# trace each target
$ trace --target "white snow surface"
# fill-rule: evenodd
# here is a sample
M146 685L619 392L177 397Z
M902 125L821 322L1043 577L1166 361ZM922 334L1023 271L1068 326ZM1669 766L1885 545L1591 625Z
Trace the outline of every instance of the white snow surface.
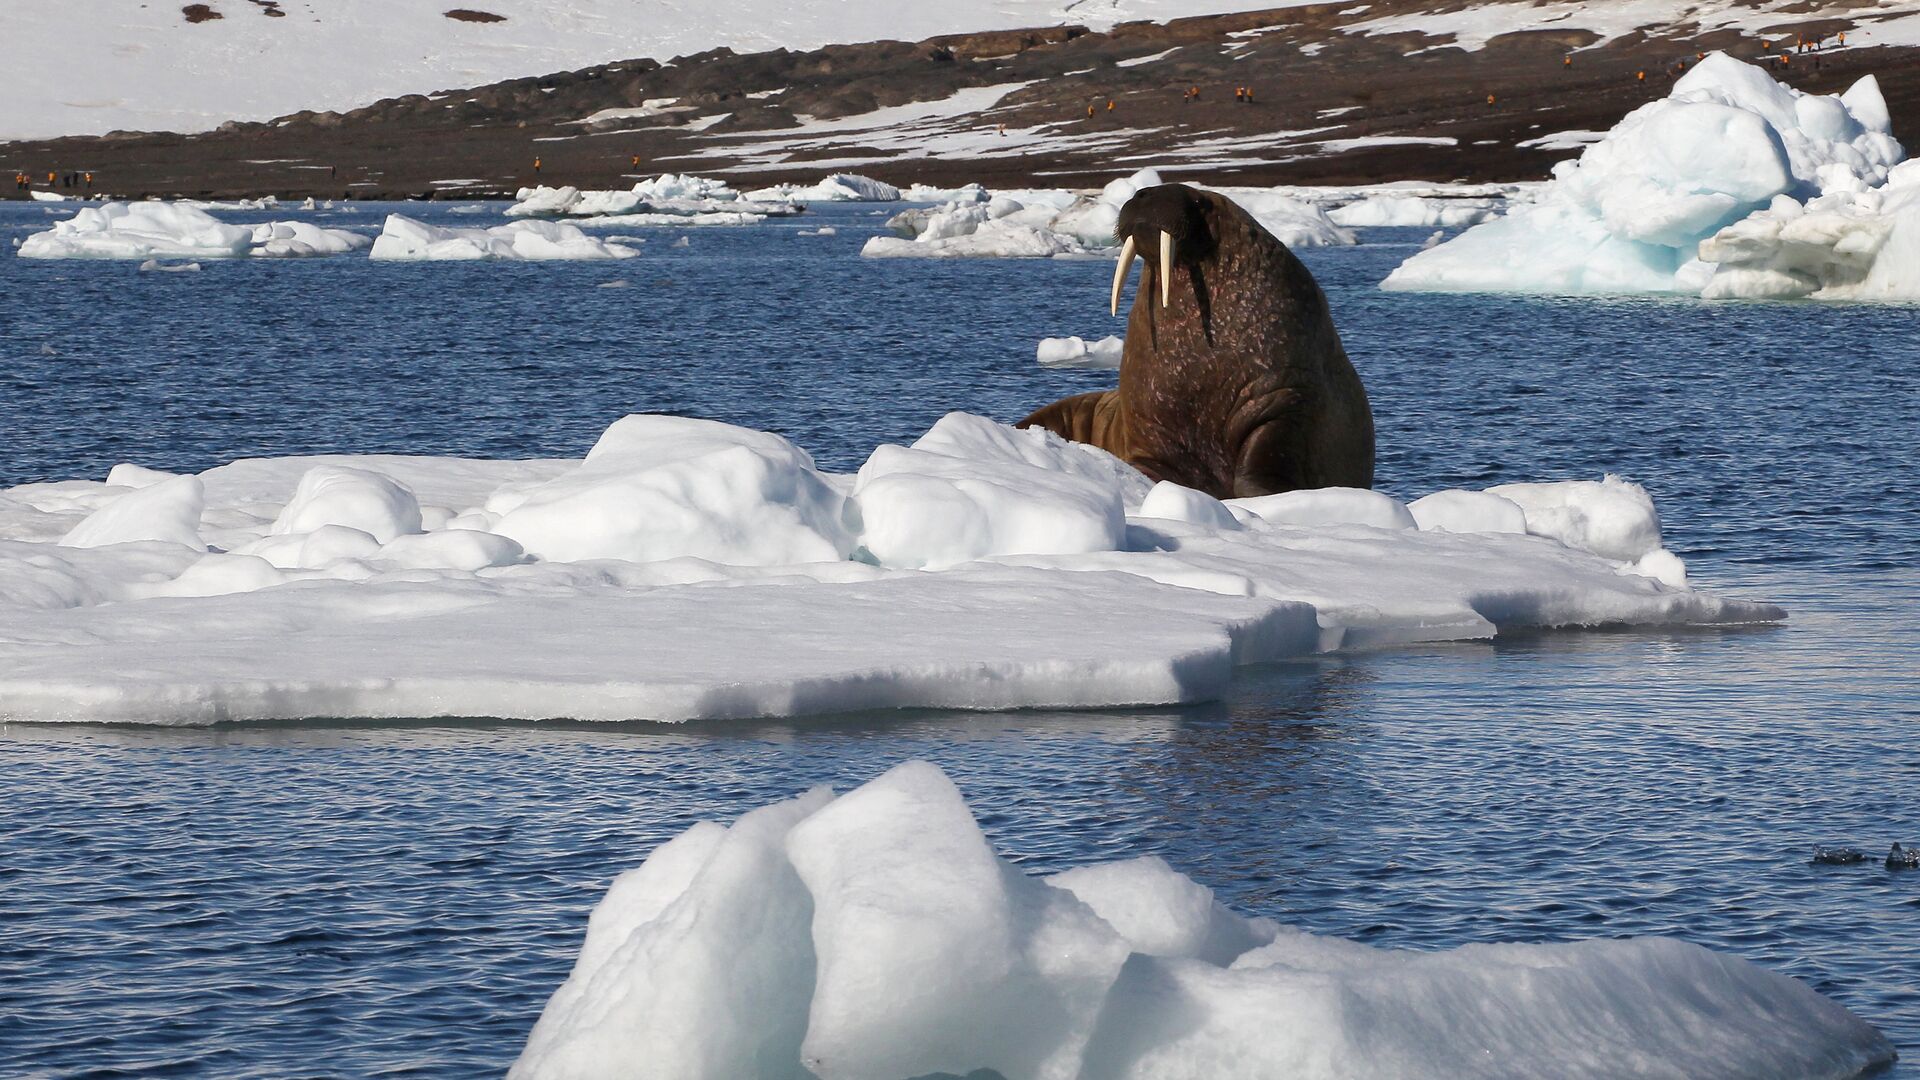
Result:
M18 1L0 4L0 67L12 76L7 108L0 110L0 140L106 133L113 129L202 131L228 120L264 120L306 109L345 110L401 94L428 93L648 56L663 61L725 45L743 52L889 39L916 40L940 34L1076 23L1104 28L1117 22L1276 6L1273 0L961 0L938 4L901 4L886 0L792 0L780 4L734 3L691 5L665 0L494 0L470 6L506 17L502 23L469 23L446 18L447 5L368 0L283 0L278 19L245 0L209 0L220 18L189 25L178 5L126 0L89 0L85 18L75 18L69 4Z
M640 254L636 248L596 239L572 224L545 220L519 220L491 228L442 228L398 214L389 214L371 248L370 259L388 261L446 261L486 259L520 261L600 260L629 258Z
M1097 449L954 412L909 446L880 445L855 476L822 473L803 450L775 435L689 418L632 415L612 424L583 461L495 461L389 456L248 459L180 478L127 463L101 480L30 484L0 491L0 720L187 724L279 718L476 716L679 721L901 707L1097 707L1188 702L1220 696L1238 664L1402 642L1486 638L1508 628L1727 623L1781 619L1781 610L1687 588L1680 560L1661 547L1658 517L1644 490L1620 480L1510 486L1403 505L1384 493L1333 489L1230 502L1160 483Z
M1910 168L1897 171L1904 151L1891 136L1886 103L1873 76L1864 77L1843 95L1811 95L1777 83L1763 70L1715 52L1677 81L1669 97L1637 108L1576 160L1555 165L1553 180L1536 199L1405 261L1382 283L1386 289L1555 293L1689 293L1715 297L1809 296L1831 299L1920 300L1920 276L1913 259L1920 236L1920 177Z
M984 201L969 191L939 207L909 209L889 219L888 227L895 235L869 238L861 255L873 258L914 257L1032 258L1081 257L1109 253L1119 245L1115 233L1120 209L1138 190L1163 183L1158 170L1144 169L1111 182L1096 195L1075 196L1069 192L988 193ZM1356 235L1334 223L1320 207L1276 190L1256 188L1217 188L1245 209L1281 241L1293 247L1354 244Z
M1017 1080L1202 1080L1448 1080L1459 1077L1687 1076L1696 1080L1841 1080L1893 1059L1892 1045L1868 1024L1798 981L1673 938L1601 939L1559 944L1476 944L1439 952L1397 950L1315 935L1227 909L1207 889L1153 856L1086 866L1049 877L1032 877L993 851L957 787L934 764L911 760L841 796L824 787L748 813L730 826L700 821L615 880L591 915L575 967L538 1018L509 1080L588 1080L649 1074L694 1080L812 1077L829 1080L986 1074Z
M248 226L224 223L198 207L179 202L108 203L82 209L71 218L55 223L51 229L28 236L17 251L24 258L88 258L152 260L162 258L302 257L343 254L366 249L373 240L358 232L323 228L305 221L279 221Z

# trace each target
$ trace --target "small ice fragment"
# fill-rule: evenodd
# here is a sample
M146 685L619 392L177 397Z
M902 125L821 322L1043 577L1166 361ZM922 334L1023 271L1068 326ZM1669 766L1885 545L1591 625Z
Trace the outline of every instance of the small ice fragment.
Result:
M629 287L629 283L627 279L623 278L617 278L612 280L600 283L596 286L597 288L618 289L623 289Z
M1829 847L1817 845L1813 854L1812 863L1820 865L1852 865L1866 861L1867 857L1860 851L1847 847Z
M679 248L686 247L690 247L690 238L683 236L682 235L672 246Z

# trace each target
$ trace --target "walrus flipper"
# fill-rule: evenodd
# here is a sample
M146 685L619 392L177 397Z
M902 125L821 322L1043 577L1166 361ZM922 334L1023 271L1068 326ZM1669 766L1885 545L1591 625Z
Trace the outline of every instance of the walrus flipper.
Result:
M1068 440L1095 446L1124 459L1126 455L1124 425L1119 423L1118 394L1112 390L1074 395L1055 402L1036 411L1014 426L1022 428L1037 427L1046 429Z

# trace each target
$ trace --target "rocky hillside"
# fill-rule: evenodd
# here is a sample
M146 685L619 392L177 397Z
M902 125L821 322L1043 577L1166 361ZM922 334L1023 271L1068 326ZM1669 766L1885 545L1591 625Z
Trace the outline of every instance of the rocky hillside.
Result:
M348 112L305 112L194 136L143 135L0 145L0 164L34 174L92 169L99 189L124 194L406 197L499 194L535 182L614 188L662 171L723 175L748 186L854 170L895 182L1091 185L1147 163L1225 182L1338 183L1407 179L1532 180L1639 103L1664 94L1683 67L1710 49L1772 64L1776 74L1799 88L1831 93L1870 73L1879 77L1903 142L1920 141L1920 12L1865 0L1696 3L1665 23L1635 24L1658 5L1384 0L1369 4L1320 4L1093 29L1070 26L739 54L723 48L665 63L642 58L464 90L396 98Z

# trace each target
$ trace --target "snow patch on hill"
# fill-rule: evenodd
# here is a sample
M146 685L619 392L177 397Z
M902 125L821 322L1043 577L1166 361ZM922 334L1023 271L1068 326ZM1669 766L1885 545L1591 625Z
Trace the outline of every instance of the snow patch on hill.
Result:
M95 0L81 19L64 4L19 0L0 6L0 68L9 72L9 102L0 113L0 140L103 134L113 129L201 131L229 120L263 120L305 109L351 109L391 96L466 87L646 56L662 60L726 45L744 53L782 47L803 49L888 38L914 40L939 34L1069 23L1103 28L1121 20L1169 18L1288 5L1270 0L1107 0L1078 4L1063 0L957 0L941 4L899 4L884 0L801 0L685 5L666 0L485 0L472 8L505 17L494 23L446 18L446 5L367 0L283 0L284 17L263 17L263 8L237 0L210 0L220 18L188 23L178 4L148 4L133 0Z

